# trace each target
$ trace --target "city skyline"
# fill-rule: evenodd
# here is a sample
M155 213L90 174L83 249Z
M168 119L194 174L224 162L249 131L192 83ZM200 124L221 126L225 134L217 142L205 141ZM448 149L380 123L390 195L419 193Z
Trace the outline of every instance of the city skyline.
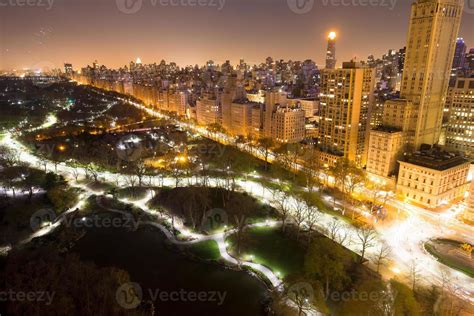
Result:
M139 57L147 64L162 61L175 62L180 66L203 64L210 59L220 64L228 60L235 65L242 57L248 64L260 64L268 55L275 59L300 60L313 59L321 68L324 64L328 32L337 31L338 67L357 56L358 61L366 60L369 55L380 56L390 50L405 47L410 3L396 1L394 7L381 5L372 7L335 5L330 2L315 2L313 8L304 14L297 14L292 8L292 0L271 2L264 0L254 2L227 0L220 11L218 0L215 7L164 6L143 0L140 10L133 14L127 14L119 10L120 0L102 0L94 2L84 0L79 6L70 1L58 3L53 1L51 7L27 7L5 6L0 13L2 26L0 45L0 70L32 68L46 64L60 68L65 61L81 68L96 59L110 68L120 67ZM459 37L463 37L468 47L474 46L474 35L468 31L474 28L474 20L468 7L465 11ZM241 16L246 16L244 24ZM85 55L84 49L91 51Z

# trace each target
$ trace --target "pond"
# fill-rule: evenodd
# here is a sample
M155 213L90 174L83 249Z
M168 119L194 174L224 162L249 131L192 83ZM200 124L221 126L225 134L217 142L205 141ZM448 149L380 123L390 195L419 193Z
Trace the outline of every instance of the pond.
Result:
M175 292L185 293L185 300L173 301L169 298L154 299L156 315L265 315L264 308L264 303L268 295L267 289L263 282L243 271L235 271L210 263L194 261L178 252L168 245L165 236L159 231L151 227L142 227L133 232L120 229L92 229L75 245L72 251L78 253L82 259L95 262L99 266L114 266L128 271L132 282L136 282L141 286L144 300L157 296L150 295L162 292L170 293ZM213 301L190 302L187 298L189 293L203 293L210 299L215 292Z

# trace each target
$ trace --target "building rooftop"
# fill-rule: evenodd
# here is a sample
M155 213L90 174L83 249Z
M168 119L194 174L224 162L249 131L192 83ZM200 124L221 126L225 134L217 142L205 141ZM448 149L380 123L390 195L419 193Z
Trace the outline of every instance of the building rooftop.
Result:
M375 128L374 127L373 131L377 131L389 133L397 133L402 131L401 129L397 127L387 126L379 126Z
M405 162L435 170L442 171L450 169L463 164L469 162L457 153L448 152L435 147L431 149L422 151L418 151L406 157Z

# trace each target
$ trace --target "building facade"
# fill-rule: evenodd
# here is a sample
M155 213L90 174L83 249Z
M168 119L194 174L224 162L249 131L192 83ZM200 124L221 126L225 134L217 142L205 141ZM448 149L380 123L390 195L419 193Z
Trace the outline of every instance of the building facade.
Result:
M438 143L441 134L444 105L450 78L456 43L462 17L464 1L460 0L418 0L412 4L407 42L407 46L401 90L401 98L412 102L416 112L410 125L407 137L409 142L417 149L423 144L433 145Z
M359 63L343 63L343 68L331 70L325 69L321 71L320 117L320 135L318 146L322 151L333 152L340 152L348 159L355 162L362 167L366 165L368 141L368 130L370 126L369 116L374 99L373 91L374 89L374 70L370 68L363 68Z
M337 60L336 59L336 34L335 32L331 32L328 37L328 42L326 56L326 69L335 69Z
M466 190L467 180L470 164L460 156L454 154L441 151L435 149L429 152L420 152L413 154L403 161L400 161L400 169L397 187L397 192L404 198L428 208L434 209L447 204L456 199L462 198Z
M396 175L397 167L397 161L403 153L404 140L402 131L396 128L380 127L371 131L370 134L369 146L367 164L367 172L373 175L385 178L388 178Z
M222 118L220 103L220 99L214 95L208 94L199 99L196 103L196 116L198 124L206 126L216 124L221 124L221 116Z
M273 115L272 126L272 138L276 141L282 143L296 143L300 142L304 139L305 135L305 113L303 109L299 107L278 106L278 108L274 111Z
M467 158L474 159L474 77L472 78L458 78L454 87L450 88L447 108L449 111L449 118L446 133L446 146L451 149L463 152Z

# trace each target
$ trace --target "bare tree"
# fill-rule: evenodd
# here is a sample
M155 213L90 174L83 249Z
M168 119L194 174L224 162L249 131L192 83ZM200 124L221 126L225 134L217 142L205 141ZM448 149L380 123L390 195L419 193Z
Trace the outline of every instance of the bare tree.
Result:
M9 148L5 146L0 146L0 165L2 165L7 168L16 166L20 161L20 153L15 150Z
M321 214L316 208L308 207L306 213L306 224L308 228L309 236L309 242L311 242L313 233L315 230L316 226L320 219Z
M306 312L311 310L310 299L309 294L305 291L297 288L291 290L291 293L289 293L289 296L296 306L298 310L298 316L307 315Z
M99 167L93 163L89 163L86 167L86 174L90 174L94 179L95 182L98 182L98 177Z
M368 249L374 246L375 238L376 240L376 235L375 230L371 227L367 225L357 229L357 236L360 244L362 248L361 253L361 257L360 262L363 262L365 258L365 254L367 250Z
M128 175L125 177L125 181L128 187L135 188L137 184L138 180L136 176L134 175Z
M178 168L174 168L171 170L171 174L175 180L175 187L178 188L180 184L180 181L182 177L181 169L180 171Z
M301 200L296 200L294 204L294 215L293 217L295 222L297 226L297 240L299 240L300 232L301 234L301 229L307 217L307 211L308 207L307 203Z
M337 237L339 232L342 227L341 223L337 218L333 218L326 229L327 233L329 238L335 241L336 241Z
M277 210L279 211L281 220L282 220L282 231L285 232L286 227L286 223L291 214L291 210L290 206L288 202L288 198L286 194L283 192L279 191L274 194L275 200L276 198Z
M383 263L387 259L391 252L391 248L387 245L388 244L382 243L378 248L374 258L377 266L377 273L381 272L380 271L380 267Z
M259 145L258 149L260 153L264 156L265 162L265 170L268 170L268 160L271 150L274 146L275 145L273 139L271 138L262 138L258 140L258 145Z
M417 283L420 277L420 272L419 270L417 257L410 262L409 270L410 274L410 278L412 285L412 291L416 292L415 291Z
M134 167L134 172L136 176L138 179L138 186L141 187L142 187L143 181L143 179L146 174L147 169L145 164L143 160L139 160Z
M341 232L337 234L337 238L336 240L339 244L343 246L347 246L351 244L352 242L351 238L348 231L346 230L342 230Z

